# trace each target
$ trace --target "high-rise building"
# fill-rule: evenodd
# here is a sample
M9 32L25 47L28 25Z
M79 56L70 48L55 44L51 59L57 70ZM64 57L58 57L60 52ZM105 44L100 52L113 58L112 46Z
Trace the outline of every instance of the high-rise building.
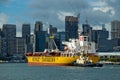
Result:
M26 51L25 44L25 39L22 37L16 37L16 53L19 57L19 55L22 56L23 56Z
M111 48L111 44L108 43L111 41L108 40L109 34L109 32L104 28L101 29L103 30L92 30L92 41L96 43L96 47L98 50L99 51L109 51Z
M57 33L57 28L52 26L51 24L48 29L48 34L53 35Z
M111 39L120 38L120 21L116 20L115 20L111 22Z
M3 24L3 29L2 29L4 37L8 39L12 38L16 38L16 25L12 24Z
M65 33L66 39L67 40L69 40L71 38L78 38L78 17L70 16L66 16L65 19L65 31L66 35Z
M0 55L2 55L2 37L0 35Z
M44 50L46 47L46 31L37 31L35 35L35 52L40 52L44 51Z
M23 24L22 27L22 37L25 38L30 36L30 24Z
M8 50L7 47L8 49L7 44L8 44L6 38L3 38L2 36L1 41L1 52L4 57L8 56L9 54L8 55Z
M55 37L55 41L57 46L59 50L64 50L64 44L63 46L62 42L65 41L65 32L58 32Z
M30 41L30 31L31 33L30 28L30 24L23 24L22 27L22 36L25 40L26 48L26 52L30 52L31 51L30 48L31 50Z
M2 29L0 29L0 55L1 57L6 56L7 52L6 51L6 44L4 40L3 35Z
M32 49L36 52L44 51L44 50L46 46L46 33L47 32L43 31L43 23L40 21L36 21L35 25L34 34L34 44L33 45L34 49Z
M36 21L35 26L34 33L38 31L43 31L43 23L40 21Z
M3 53L7 54L7 56L10 56L16 53L16 25L10 24L4 24L3 27L2 32L3 30L3 42L1 43L4 43L3 48ZM4 51L5 51L5 52L4 53Z
M29 46L30 50L29 48L30 52L34 52L35 46L35 36L36 35L32 34L30 36L30 46L29 44L30 48Z
M88 40L91 41L92 39L92 27L89 26L91 25L89 25L87 20L86 19L86 23L82 25L83 30L82 35L87 36L88 36Z
M2 47L2 30L0 28L0 55L2 55L2 51L1 53Z

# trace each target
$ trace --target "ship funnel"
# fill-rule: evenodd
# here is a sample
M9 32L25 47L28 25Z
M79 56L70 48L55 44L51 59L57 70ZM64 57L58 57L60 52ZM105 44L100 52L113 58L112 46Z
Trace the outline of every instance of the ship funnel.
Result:
M88 36L80 36L79 38L80 42L80 46L88 46Z

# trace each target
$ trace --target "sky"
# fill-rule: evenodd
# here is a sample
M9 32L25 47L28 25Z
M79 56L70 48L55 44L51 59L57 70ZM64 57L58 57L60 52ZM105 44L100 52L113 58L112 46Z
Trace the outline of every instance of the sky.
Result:
M48 28L48 25L53 25L53 26L58 28L59 31L64 31L65 23L65 16L77 16L77 14L80 14L79 22L80 26L85 23L86 18L87 19L89 24L94 28L92 29L101 29L101 25L104 24L106 25L107 30L111 31L110 30L110 25L111 21L116 20L120 20L120 4L119 6L120 0L0 0L0 28L2 28L2 25L5 24L16 24L17 28L17 36L21 36L21 32L22 24L25 23L30 23L32 31L33 31L34 25L36 21L42 21L44 25L44 29Z

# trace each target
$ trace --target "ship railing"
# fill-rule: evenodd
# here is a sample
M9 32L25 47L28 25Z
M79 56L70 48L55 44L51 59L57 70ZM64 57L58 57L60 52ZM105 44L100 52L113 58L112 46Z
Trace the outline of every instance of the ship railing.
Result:
M60 56L68 57L72 57L75 56L75 53L69 52L61 52L61 55Z

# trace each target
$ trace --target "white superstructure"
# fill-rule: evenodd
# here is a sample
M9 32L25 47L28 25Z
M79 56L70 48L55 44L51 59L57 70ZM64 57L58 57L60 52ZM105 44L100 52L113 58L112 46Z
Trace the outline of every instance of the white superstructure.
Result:
M83 50L86 54L89 53L96 53L95 44L94 42L88 42L88 36L80 36L79 39L70 39L70 40L66 42L62 42L62 44L66 45L65 47L65 51L66 50L77 52L80 52L80 54Z

